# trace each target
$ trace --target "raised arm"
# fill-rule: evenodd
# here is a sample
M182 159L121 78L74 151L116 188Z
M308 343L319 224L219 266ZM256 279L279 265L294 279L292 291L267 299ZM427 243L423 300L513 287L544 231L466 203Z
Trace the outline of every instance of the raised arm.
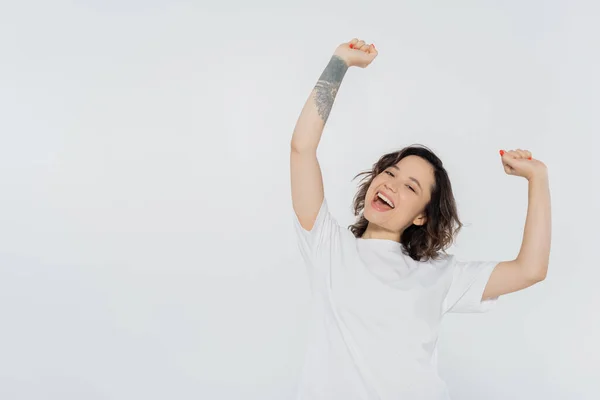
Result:
M313 226L324 198L324 193L322 176L316 153L325 124L328 118L341 83L349 67L356 66L364 68L369 65L378 54L373 45L368 45L362 40L354 39L338 46L311 93L302 110L292 135L290 161L292 200L293 208L302 227L307 230L311 230Z
M551 202L547 167L542 161L533 159L530 151L519 149L507 152L501 151L503 165L507 174L524 177L528 180L528 206L521 248L516 259L499 263L494 270L483 293L482 300L493 298L527 288L541 281L546 278L549 261L551 242Z

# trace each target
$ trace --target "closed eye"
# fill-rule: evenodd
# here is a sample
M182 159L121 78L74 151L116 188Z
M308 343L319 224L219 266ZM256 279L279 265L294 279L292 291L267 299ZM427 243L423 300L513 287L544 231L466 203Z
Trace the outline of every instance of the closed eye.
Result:
M415 189L410 185L406 185L409 189L415 193L417 193ZM396 176L393 173L387 170L385 171L384 172L393 177Z

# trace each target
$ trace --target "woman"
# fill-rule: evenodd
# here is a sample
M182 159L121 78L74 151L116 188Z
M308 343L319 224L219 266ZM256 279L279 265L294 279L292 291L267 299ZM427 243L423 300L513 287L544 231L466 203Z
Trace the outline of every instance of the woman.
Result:
M312 322L308 338L308 348L298 393L298 399L449 399L446 386L437 374L436 347L440 320L448 312L484 312L495 303L499 296L529 287L546 278L550 247L550 200L547 170L543 163L532 158L529 150L500 151L505 173L528 179L528 208L522 245L516 259L499 262L462 262L444 252L461 226L447 173L438 157L424 146L413 146L382 156L369 172L354 200L355 214L360 218L350 229L343 229L329 212L316 153L320 138L342 80L349 67L356 66L366 68L378 54L374 46L356 38L337 48L308 99L296 124L291 143L291 175L292 197L299 248L307 267L312 295Z

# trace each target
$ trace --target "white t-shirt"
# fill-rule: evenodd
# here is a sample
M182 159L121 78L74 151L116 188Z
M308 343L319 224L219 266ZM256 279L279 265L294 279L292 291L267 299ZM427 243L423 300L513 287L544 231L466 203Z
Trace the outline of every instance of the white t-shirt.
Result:
M497 262L458 262L453 255L440 260L418 262L403 254L400 244L390 240L356 238L349 229L340 226L332 216L324 199L311 232L304 230L294 213L298 244L307 268L312 296L311 309L312 316L304 365L298 388L297 399L353 400L358 399L381 400L446 400L450 398L445 384L437 374L436 347L441 319L447 312L485 312L496 302L498 298L481 301L486 284Z

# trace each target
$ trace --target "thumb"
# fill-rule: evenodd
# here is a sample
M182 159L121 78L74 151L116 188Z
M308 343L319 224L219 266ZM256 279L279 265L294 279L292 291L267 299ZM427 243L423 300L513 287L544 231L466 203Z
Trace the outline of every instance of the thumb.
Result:
M522 176L523 171L526 166L528 161L511 154L506 153L501 156L503 167L506 173L510 175Z
M501 157L501 161L503 165L504 169L506 173L510 174L514 172L515 162L516 160L506 152L505 153L502 149L500 152Z

